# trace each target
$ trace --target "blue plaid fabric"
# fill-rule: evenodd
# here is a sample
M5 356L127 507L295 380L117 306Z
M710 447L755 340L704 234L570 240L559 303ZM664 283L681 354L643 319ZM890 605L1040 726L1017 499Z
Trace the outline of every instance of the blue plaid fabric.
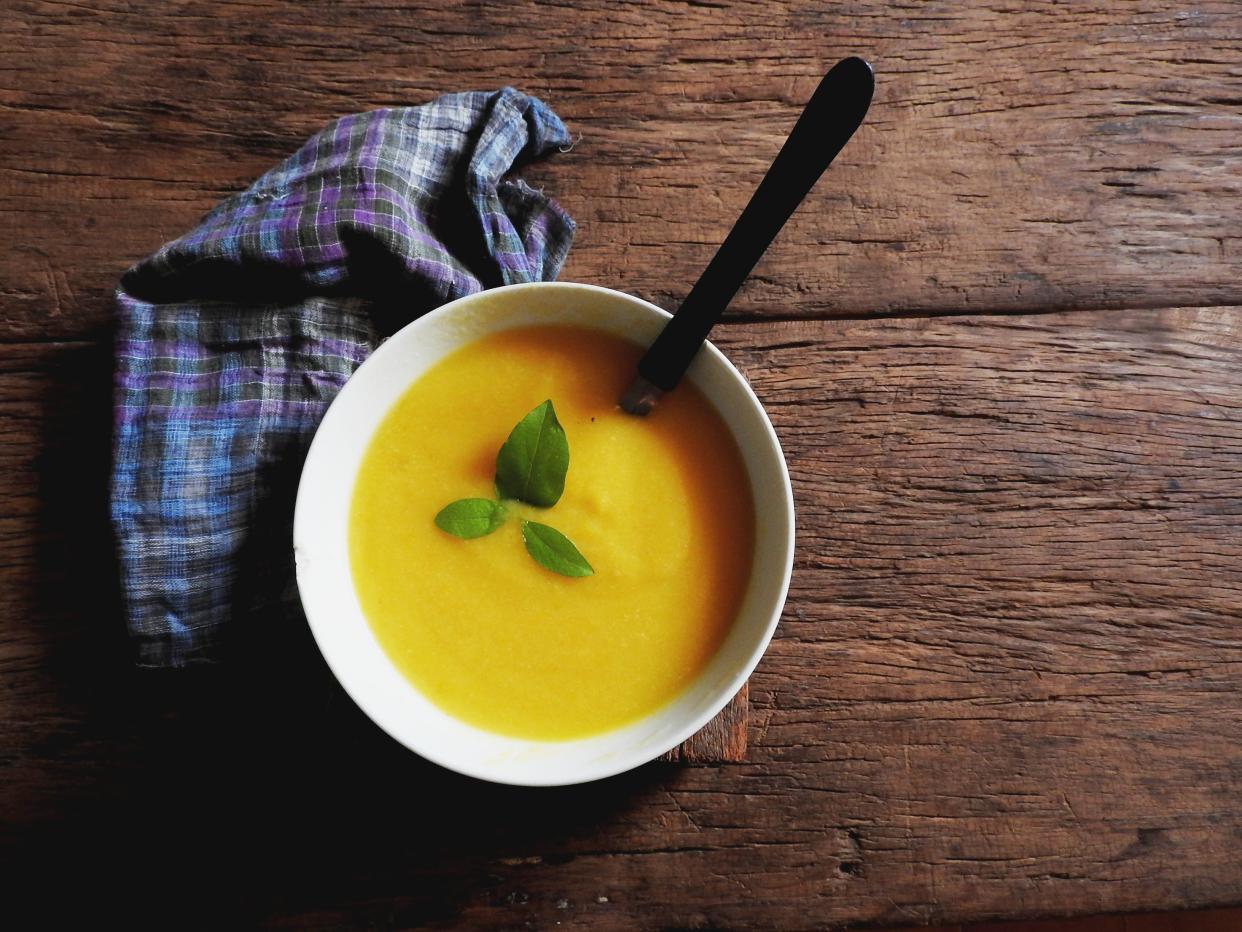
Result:
M140 665L164 667L220 659L246 639L246 630L298 612L292 572L291 521L297 481L307 445L324 411L344 382L387 333L435 306L491 286L555 278L571 245L575 225L557 204L520 182L501 179L515 164L570 145L562 121L540 101L506 87L499 91L447 95L421 107L380 110L343 117L312 137L294 156L209 212L197 229L167 245L123 275L119 289L112 510L128 621Z

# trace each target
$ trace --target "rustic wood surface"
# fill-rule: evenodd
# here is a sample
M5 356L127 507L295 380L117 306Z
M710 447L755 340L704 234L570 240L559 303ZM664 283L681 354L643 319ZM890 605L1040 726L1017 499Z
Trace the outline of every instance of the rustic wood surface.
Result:
M767 928L908 924L1242 903L1242 207L1242 9L1233 3L676 3L232 3L8 3L0 11L10 49L0 65L0 728L2 849L17 900L53 877L65 894L37 900L43 915L153 916L178 925ZM596 785L542 793L474 784L420 762L376 731L337 689L302 630L290 630L238 668L155 677L127 668L106 525L110 293L120 272L344 111L421 102L441 91L511 83L544 96L582 137L572 151L526 171L578 217L581 233L563 277L614 285L674 307L747 197L827 62L864 53L880 75L873 116L755 272L718 341L750 376L787 449L799 513L799 547L790 601L772 648L751 682L747 761L714 767L651 766Z
M746 761L750 716L748 684L744 684L741 689L708 725L662 757L664 761L696 765Z
M0 7L0 28L17 48L0 69L0 186L5 214L24 234L0 259L6 294L3 323L11 338L71 338L110 317L108 297L122 268L190 226L220 198L245 185L331 118L357 109L422 102L441 91L511 84L544 96L582 138L573 151L532 173L567 205L582 225L566 276L609 284L671 306L683 294L747 199L828 63L853 52L873 60L879 76L870 119L759 267L735 306L738 314L788 316L1242 303L1242 242L1237 219L1242 91L1242 11L1233 0L1181 4L1082 0L1056 6L1018 2L699 3L664 0L628 5L605 0L549 4L421 0L375 4L232 2L17 2Z
M1065 919L991 921L934 927L936 932L1237 932L1242 925L1242 909L1227 909L1131 914L1113 914ZM886 932L921 932L928 927L903 927Z

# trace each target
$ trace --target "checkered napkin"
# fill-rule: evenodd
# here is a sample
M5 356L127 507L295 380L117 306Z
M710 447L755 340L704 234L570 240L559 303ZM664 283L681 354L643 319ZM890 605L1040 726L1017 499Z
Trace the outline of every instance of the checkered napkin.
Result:
M558 205L519 181L500 180L513 165L571 142L559 118L540 101L506 87L499 91L447 95L421 107L380 110L343 117L314 136L292 157L213 209L195 229L129 270L119 284L114 458L111 503L128 622L141 665L164 667L218 659L246 643L253 631L297 611L290 550L293 500L305 451L324 410L345 381L388 332L439 304L497 285L555 278L573 240L574 224Z

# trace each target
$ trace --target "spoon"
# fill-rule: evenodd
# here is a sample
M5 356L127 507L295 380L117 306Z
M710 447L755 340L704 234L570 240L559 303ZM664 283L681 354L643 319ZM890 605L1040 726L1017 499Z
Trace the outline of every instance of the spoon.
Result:
M638 374L621 398L621 407L630 414L647 415L663 393L675 388L708 334L766 249L826 168L858 129L868 110L875 84L871 66L862 58L849 57L836 64L821 81L755 193L704 272L638 364Z

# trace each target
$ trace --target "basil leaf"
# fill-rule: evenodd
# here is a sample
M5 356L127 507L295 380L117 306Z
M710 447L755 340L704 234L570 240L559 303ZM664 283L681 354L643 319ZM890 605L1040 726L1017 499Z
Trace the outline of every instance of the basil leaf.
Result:
M465 539L477 538L494 532L504 521L504 509L500 503L487 499L469 498L456 501L446 506L436 515L434 520L437 527L449 534Z
M592 575L594 570L570 540L552 527L539 523L522 520L522 536L528 553L544 568L564 576L573 577L582 577Z
M520 500L534 506L549 507L555 504L562 495L569 462L569 450L566 435L557 419L551 400L546 400L526 415L514 428L497 456L495 484L500 497Z

